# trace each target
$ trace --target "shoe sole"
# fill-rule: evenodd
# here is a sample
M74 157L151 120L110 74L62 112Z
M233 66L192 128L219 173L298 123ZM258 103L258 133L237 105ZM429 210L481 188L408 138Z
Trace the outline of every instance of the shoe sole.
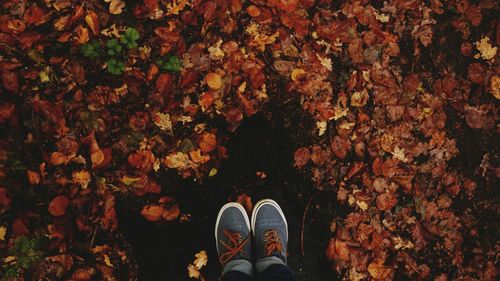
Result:
M249 219L247 214L246 211L242 205L236 202L229 202L231 203L226 203L220 210L217 217L215 227L215 231L214 229L216 244L216 249L218 249L218 242L219 240L217 236L217 231L219 224L220 219L222 215L225 210L231 207L236 207L243 214L245 221L246 224L250 232L250 229L251 231Z
M271 205L276 208L281 216L285 223L286 229L286 239L288 243L288 226L286 218L281 208L277 202L271 199L264 199L259 201L258 201L254 207L251 218L251 227L252 233L255 233L255 230L256 216L260 208L261 207L267 204Z

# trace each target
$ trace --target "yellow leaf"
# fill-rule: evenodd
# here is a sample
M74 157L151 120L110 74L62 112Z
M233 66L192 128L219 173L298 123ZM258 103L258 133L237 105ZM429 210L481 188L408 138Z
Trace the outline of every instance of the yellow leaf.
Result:
M81 185L83 189L86 189L91 179L90 174L89 172L85 170L80 170L82 171L76 171L72 173L72 178L74 183L77 183Z
M500 99L500 76L495 75L491 77L490 82L491 93L496 99Z
M187 268L188 274L189 277L192 278L199 279L200 275L200 273L198 269L193 264L189 264Z
M5 226L1 226L0 229L0 241L4 241L5 240L6 230L7 232L7 227Z
M218 170L216 168L212 168L209 173L209 177L213 177L214 176L218 173Z
M490 37L485 36L479 41L475 42L476 47L480 53L480 56L479 54L474 57L476 58L482 57L485 60L490 60L496 57L497 51L497 47L492 47L492 46L489 41L490 41Z
M106 253L104 256L104 260L105 264L109 267L114 267L114 266L111 262L109 257Z
M4 258L4 263L8 264L9 263L10 263L16 260L16 257L14 256L8 256Z
M321 136L325 133L327 126L327 122L325 121L317 121L316 124L316 126L318 130L318 135Z
M304 69L303 69L297 68L299 69L294 69L291 73L291 79L292 81L296 81L305 76L306 73Z
M114 15L117 15L122 13L125 6L125 3L121 0L106 0L104 1L109 3L109 12Z
M208 259L207 254L205 250L203 250L195 254L195 259L193 263L198 270L199 268L199 270L207 264Z
M133 177L125 175L121 178L121 182L126 185L129 186L136 182L140 181L143 178L141 177Z
M172 123L169 114L166 114L159 112L155 114L154 122L160 129L165 131L172 132Z
M164 161L166 166L169 168L182 169L180 170L187 169L192 167L196 167L196 164L190 160L188 155L184 153L181 152L177 152L166 156Z
M190 5L190 1L188 0L172 0L172 3L167 4L167 15L178 15L186 6Z
M39 76L41 83L49 82L50 80L51 68L48 66L43 69L43 70L39 72Z

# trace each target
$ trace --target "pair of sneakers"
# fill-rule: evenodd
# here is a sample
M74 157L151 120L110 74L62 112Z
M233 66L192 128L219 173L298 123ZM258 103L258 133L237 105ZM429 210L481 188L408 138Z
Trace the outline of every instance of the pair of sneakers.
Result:
M255 262L255 268L259 274L270 266L277 264L286 265L286 256L288 237L287 221L281 208L276 202L270 199L265 199L258 202L255 206L250 221L243 206L238 203L233 202L225 204L219 212L215 227L215 232L216 246L219 257L219 261L222 265L224 269L222 274L233 270L242 272L252 276L253 270L252 264Z

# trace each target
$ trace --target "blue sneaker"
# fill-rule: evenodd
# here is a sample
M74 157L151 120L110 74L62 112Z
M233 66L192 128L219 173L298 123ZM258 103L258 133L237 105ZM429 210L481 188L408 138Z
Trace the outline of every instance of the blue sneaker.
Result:
M279 264L286 265L287 259L286 259L288 236L288 231L287 222L283 212L278 203L270 199L265 199L258 202L253 209L251 220L251 225L254 237L254 255L256 259L256 268L259 273L263 271L271 265Z
M223 267L222 275L230 271L239 271L252 276L252 248L250 232L250 226L249 219L245 210L239 203L232 202L224 205L219 212L215 227L215 232L216 246L219 257L219 261Z

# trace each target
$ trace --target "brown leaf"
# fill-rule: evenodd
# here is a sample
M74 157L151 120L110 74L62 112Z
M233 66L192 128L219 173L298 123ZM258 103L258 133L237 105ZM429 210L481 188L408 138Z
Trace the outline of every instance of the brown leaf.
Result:
M382 193L377 196L376 201L377 208L382 211L386 211L392 209L397 203L397 198L391 193Z
M307 147L303 147L296 150L294 156L294 165L298 168L300 169L301 168L308 163L311 157L311 155L309 150Z
M63 216L66 212L68 206L70 202L68 198L67 197L63 195L59 195L52 199L52 200L49 205L48 210L51 215L56 216Z
M343 159L345 159L346 155L351 151L352 145L351 141L347 139L345 139L339 136L335 136L332 141L330 146L332 151L335 155L337 157Z

